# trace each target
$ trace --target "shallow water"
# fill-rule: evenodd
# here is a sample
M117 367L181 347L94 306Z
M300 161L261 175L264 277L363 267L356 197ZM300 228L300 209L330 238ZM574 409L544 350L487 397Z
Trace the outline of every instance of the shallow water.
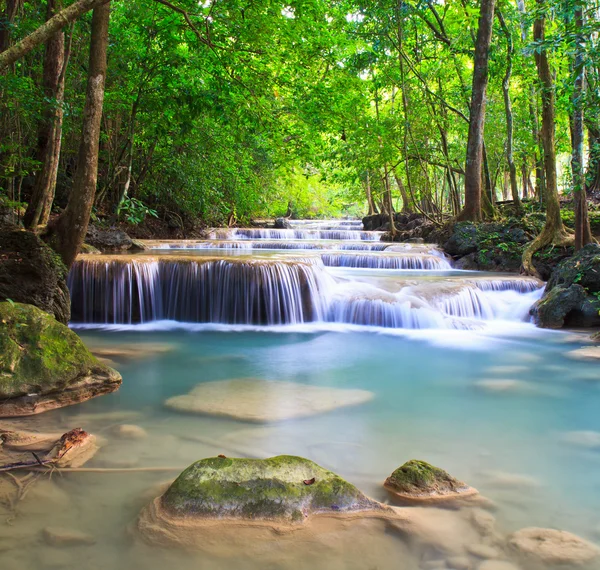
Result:
M0 569L102 568L158 570L167 567L184 570L194 568L361 569L368 568L417 570L422 562L402 537L382 527L359 524L343 532L323 531L323 537L290 546L275 539L235 552L233 546L227 557L154 548L140 541L132 529L140 509L161 492L158 484L171 480L194 460L214 455L265 457L280 454L302 455L340 474L373 498L388 501L381 484L394 469L412 457L436 464L473 486L494 503L492 511L503 534L531 525L564 529L596 542L600 541L600 448L575 432L600 432L600 376L598 364L570 359L566 353L584 345L586 335L542 330L520 320L539 292L488 291L494 311L471 330L432 328L410 329L364 327L338 322L302 322L284 327L164 321L132 325L77 327L78 332L91 348L127 349L134 345L138 354L114 355L112 364L124 375L120 391L71 407L11 423L46 431L80 427L101 437L101 450L87 466L117 471L58 474L32 485L14 511L0 504ZM164 406L165 399L187 393L200 383L234 378L256 378L332 388L357 388L374 393L371 401L302 419L257 425L225 418L180 413ZM392 291L411 283L422 291L441 279L482 277L473 273L328 269L333 278ZM40 531L50 525L82 530L97 539L94 545L64 548L46 545ZM116 426L131 423L146 430L148 436L137 440L118 437ZM1 477L0 496L15 485L7 477ZM143 473L139 468L165 468Z

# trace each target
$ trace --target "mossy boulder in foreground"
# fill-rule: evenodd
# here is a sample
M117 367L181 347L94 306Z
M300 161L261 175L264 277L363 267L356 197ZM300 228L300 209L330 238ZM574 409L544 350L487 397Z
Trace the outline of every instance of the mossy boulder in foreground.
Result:
M381 508L379 504L367 498L355 487L337 475L304 458L284 455L266 459L222 458L209 458L198 461L185 470L175 481L161 499L162 507L172 515L218 518L228 517L287 521L291 523L302 521L311 514L325 512L347 512Z
M478 494L477 490L454 478L444 470L419 460L410 460L396 470L386 479L384 486L393 496L407 502L446 502L474 496Z
M138 528L146 540L153 543L181 544L201 541L217 524L220 532L226 528L263 528L282 531L298 528L313 515L393 516L390 508L370 499L355 487L337 475L304 458L284 455L265 459L252 459L217 457L199 460L182 472L165 493L143 510L138 521Z
M55 408L77 403L98 395L111 392L117 389L121 383L121 376L114 370L99 362L87 349L75 333L48 314L34 306L9 302L0 302L0 417L21 416L31 415Z

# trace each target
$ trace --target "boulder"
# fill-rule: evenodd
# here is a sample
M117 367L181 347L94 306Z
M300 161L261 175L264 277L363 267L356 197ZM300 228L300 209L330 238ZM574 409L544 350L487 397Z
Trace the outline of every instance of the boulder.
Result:
M66 281L67 270L58 255L34 233L17 229L0 229L0 301L11 300L15 302L31 304L52 315L61 323L66 324L70 318L70 297Z
M537 564L544 567L555 565L563 565L570 568L585 565L600 557L600 549L595 545L571 533L560 530L530 527L522 529L512 534L507 541L509 545L527 564Z
M478 491L453 477L445 471L421 460L410 460L396 470L386 479L384 486L392 496L402 502L415 503L441 503L459 501L478 495Z
M280 217L275 219L274 226L275 229L290 229L291 227L289 220L283 217Z
M180 474L164 494L143 510L138 520L138 528L144 538L152 543L177 544L203 540L204 536L217 522L219 534L226 533L231 524L234 528L259 527L274 529L282 532L301 527L311 518L321 515L340 517L347 515L394 517L394 510L368 498L355 487L337 475L304 458L292 456L280 456L264 459L228 458L221 456L197 461Z
M578 326L589 327L600 326L600 245L594 243L587 245L574 255L562 261L554 270L547 284L543 297L532 307L531 312L537 325L546 328L560 328L564 326Z
M133 242L131 238L122 230L114 227L108 228L100 228L90 224L87 231L85 242L101 251L123 251L132 248Z
M25 416L84 401L96 396L114 391L121 385L121 379L119 373L99 362L86 348L81 340L75 333L48 314L34 306L9 302L0 302L0 399L0 417Z

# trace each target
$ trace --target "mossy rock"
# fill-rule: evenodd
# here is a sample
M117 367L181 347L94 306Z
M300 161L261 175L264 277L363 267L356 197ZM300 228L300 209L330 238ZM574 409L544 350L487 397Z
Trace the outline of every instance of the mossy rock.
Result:
M13 228L0 230L0 302L9 299L15 302L31 304L54 316L60 323L67 324L70 317L70 297L66 281L67 269L56 252L47 245L34 233Z
M420 460L410 460L397 469L386 479L384 486L395 497L408 502L443 502L472 497L478 494L477 490L458 480L442 469Z
M87 349L75 333L48 314L32 305L9 302L0 302L0 417L25 416L84 401L94 396L116 390L121 383L121 376L114 370L99 362Z
M247 520L272 520L282 523L300 523L311 515L319 513L343 513L386 509L382 505L368 498L355 487L337 475L302 457L284 455L265 459L252 459L219 457L200 460L189 467L180 475L160 499L161 506L170 516L204 518L229 518Z

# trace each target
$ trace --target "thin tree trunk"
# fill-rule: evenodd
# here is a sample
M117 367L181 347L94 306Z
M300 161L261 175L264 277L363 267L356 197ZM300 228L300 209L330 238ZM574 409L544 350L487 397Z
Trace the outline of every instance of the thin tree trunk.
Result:
M47 42L44 60L43 79L44 94L47 102L52 100L52 104L46 103L43 116L38 135L38 158L42 165L41 171L37 174L31 199L24 217L24 226L31 228L41 225L46 225L49 219L54 198L59 162L62 134L63 110L62 105L64 98L66 67L68 63L68 50L65 50L65 37L62 30L57 33ZM57 7L55 0L49 0L47 7L47 20L53 16Z
M572 97L573 109L571 134L572 138L572 159L571 164L573 180L574 205L575 213L575 249L578 250L592 241L592 238L588 215L587 198L585 187L585 177L583 159L584 137L584 113L583 109L584 91L584 74L583 47L584 39L581 33L584 24L583 19L583 12L581 3L577 2L573 23L575 28L576 40L576 50L573 67L573 93Z
M534 25L534 39L538 45L542 46L539 52L534 53L542 92L542 120L541 137L543 145L544 155L545 189L544 199L546 207L546 222L542 231L526 248L523 254L522 264L524 272L534 275L539 275L533 265L533 254L549 244L560 245L567 245L572 240L565 229L560 214L560 205L557 184L555 136L555 95L553 75L549 65L547 50L544 45L545 33L545 20L546 0L537 0L537 15Z
M475 58L470 109L469 131L467 145L465 173L465 205L458 219L476 221L481 220L482 210L482 170L483 136L485 117L485 109L486 91L488 80L488 67L489 51L491 42L495 0L481 0L479 23L475 47Z
M0 72L7 68L19 59L37 47L48 42L52 36L85 13L107 2L109 0L79 0L59 12L30 34L11 47L0 52Z
M51 242L62 258L67 267L71 266L85 238L96 191L100 132L102 115L107 62L108 30L110 15L110 3L105 3L95 8L93 13L86 99L84 110L83 128L79 151L77 169L74 176L73 185L67 206L52 230Z
M366 174L365 187L365 191L368 204L368 215L370 216L378 213L377 209L372 196L371 184L369 171L367 171Z
M399 173L394 168L394 178L398 187L402 201L402 213L412 213L412 210L406 188Z
M514 50L513 42L511 33L507 26L502 13L498 10L497 15L507 42L507 66L502 85L506 119L507 131L506 154L509 170L511 192L515 213L519 216L522 212L522 206L520 200L518 191L516 166L514 161L513 142L513 120L512 105L510 95L510 81L512 73L512 61Z
M600 126L592 125L588 123L588 145L589 153L588 166L586 174L586 194L591 198L600 199Z

